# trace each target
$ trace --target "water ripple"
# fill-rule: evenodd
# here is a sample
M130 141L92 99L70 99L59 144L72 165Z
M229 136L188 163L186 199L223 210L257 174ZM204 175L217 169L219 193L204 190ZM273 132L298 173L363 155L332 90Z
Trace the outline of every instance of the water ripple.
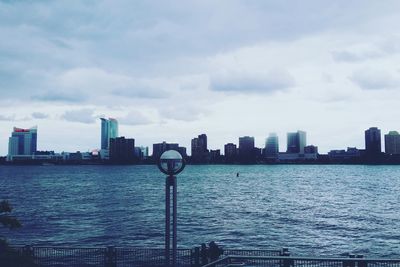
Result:
M178 245L188 247L215 240L230 248L272 248L289 247L293 254L312 255L339 255L349 253L365 254L370 257L400 257L400 214L397 207L400 202L400 166L320 166L281 165L277 166L188 166L178 178ZM22 221L24 228L11 232L1 228L0 235L7 236L10 241L21 244L99 246L113 245L118 246L162 246L164 241L164 178L154 166L0 166L0 199L8 199L14 204L15 214ZM235 176L240 171L240 177Z

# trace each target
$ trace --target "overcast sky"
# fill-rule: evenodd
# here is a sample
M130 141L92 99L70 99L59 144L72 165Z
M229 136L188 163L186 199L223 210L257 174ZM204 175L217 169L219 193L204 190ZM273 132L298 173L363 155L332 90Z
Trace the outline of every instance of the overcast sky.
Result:
M190 149L190 139L206 132L210 149L223 149L223 144L230 142L238 143L238 136L248 135L256 137L256 146L263 147L269 132L277 132L281 151L286 150L286 132L301 130L307 131L307 143L317 145L321 152L353 146L364 149L364 130L375 125L385 133L391 130L400 130L400 36L398 28L400 24L400 1L320 1L293 0L259 1L186 1L76 1L0 1L0 155L7 154L8 140L13 126L24 127L38 126L38 150L87 151L100 147L100 117L114 117L120 122L119 135L136 138L136 145L150 146L161 141L178 142Z

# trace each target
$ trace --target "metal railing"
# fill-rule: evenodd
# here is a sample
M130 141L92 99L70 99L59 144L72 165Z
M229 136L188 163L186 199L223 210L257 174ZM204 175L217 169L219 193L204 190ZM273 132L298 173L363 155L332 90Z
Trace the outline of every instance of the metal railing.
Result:
M43 267L143 267L160 267L165 266L165 256L163 248L152 248L132 247L128 248L114 247L93 248L59 247L15 246L6 251L0 251L0 266L3 267ZM275 250L225 249L222 258L202 267L243 266L278 267L400 267L400 259L373 259L356 257L354 258L340 258L296 257L290 256L289 250L285 248L280 250ZM200 251L197 247L192 249L183 248L177 249L177 267L201 267Z
M5 261L13 262L12 266L25 267L36 266L51 267L55 266L64 267L128 267L134 266L141 267L153 266L157 267L165 266L165 257L164 248L153 248L131 247L126 248L116 247L85 248L81 247L67 247L21 246L12 246L6 257L0 252L0 266L3 267ZM201 267L200 250L199 246L192 249L183 248L177 249L177 267ZM256 256L277 256L288 255L288 249L274 250L227 249L226 248L223 255Z
M275 256L266 257L258 256L227 256L203 266L204 267L242 266L279 267L400 267L400 259L379 259L357 258L330 258L308 257Z
M0 252L0 267L9 266L4 263L10 264L17 259L25 258L24 263L11 265L14 267L36 266L51 267L55 266L60 267L106 267L155 266L165 266L165 256L164 249L152 248L137 248L133 247L129 248L110 247L104 248L91 248L53 247L43 247L29 246L21 247L13 246L6 256L2 258ZM177 266L182 267L189 267L193 265L192 254L192 249L177 249Z

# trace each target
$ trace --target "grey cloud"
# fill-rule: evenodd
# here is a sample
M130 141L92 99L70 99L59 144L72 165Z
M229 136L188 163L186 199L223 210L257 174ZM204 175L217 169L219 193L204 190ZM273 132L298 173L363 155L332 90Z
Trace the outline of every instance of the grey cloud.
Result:
M16 117L14 116L16 115L1 115L0 113L0 121L14 121Z
M44 113L38 112L34 112L30 115L35 119L44 119L49 118L49 115Z
M96 118L98 117L94 116L94 110L92 109L87 108L85 109L75 110L67 111L61 116L64 120L72 122L77 122L89 124L92 123L96 123Z
M333 51L332 53L332 57L333 57L335 61L342 62L359 62L363 61L380 57L384 55L384 54L378 51L368 51L360 52L340 51Z
M93 2L89 1L16 1L0 2L0 36L7 36L0 44L0 57L1 65L11 67L0 72L0 89L4 98L13 98L54 102L88 102L96 105L98 90L94 85L103 83L103 79L85 87L74 88L51 81L53 77L74 69L91 68L107 69L117 73L126 73L141 77L153 77L173 74L180 75L190 69L194 72L204 71L198 63L199 59L242 47L272 41L286 41L301 38L333 29L338 30L361 25L365 22L385 16L398 10L399 2L393 1L386 5L372 2L355 1L351 3L343 0L327 3L315 0L304 2L269 1L181 1L161 2L120 0L116 2L108 1ZM110 94L125 97L155 98L164 97L168 92L158 89L123 84L112 87L113 83L105 80ZM215 89L232 90L232 85L216 80ZM246 81L255 89L261 81ZM277 87L286 87L287 81L270 85ZM186 64L176 62L191 62Z
M259 93L270 93L276 91L284 90L295 85L295 81L291 74L286 71L280 70L275 70L263 73L259 73L231 72L220 73L212 75L210 79L210 89L216 91L238 92L244 93L248 92Z
M321 77L324 82L329 83L333 83L334 81L334 79L332 75L328 73L322 73L322 76Z
M48 92L38 95L32 95L31 99L40 101L49 102L62 102L75 103L79 103L83 102L88 99L87 96L81 93L74 93L54 92Z
M141 113L142 112L136 111L130 111L127 116L118 119L118 120L120 124L131 125L143 125L152 123L152 120L151 120L146 116Z
M353 82L363 89L368 90L391 89L400 87L400 78L397 72L397 76L388 71L384 71L376 69L363 69L354 72L350 79Z
M176 104L177 105L170 105L162 107L158 110L163 119L169 119L189 122L198 120L202 115L206 113L206 111L204 108L193 105L189 106L184 106Z
M395 1L385 5L374 3L339 1L327 3L314 0L306 3L281 1L225 1L172 1L167 3L146 1L133 1L69 2L59 1L41 2L29 1L16 4L2 4L6 8L0 8L0 24L9 26L15 33L13 42L22 44L21 49L8 48L17 54L26 53L23 58L31 58L42 68L50 62L54 65L69 67L76 64L87 65L94 61L96 65L118 68L125 66L138 72L146 73L157 68L156 62L173 60L179 57L204 56L265 41L290 40L323 31L357 24L361 25L372 17L379 17L394 11L399 4ZM23 16L19 15L25 10L31 10ZM19 25L30 25L29 29L23 28ZM22 49L29 43L31 49Z
M168 94L166 90L154 88L149 86L145 86L141 87L137 86L131 86L133 87L122 88L116 89L112 91L112 94L116 96L132 98L145 98L156 99L167 98Z
M100 68L73 68L62 73L57 77L54 80L55 85L58 85L65 90L78 94L81 92L89 92L94 91L97 93L92 93L90 100L94 101L98 99L98 95L117 96L132 98L164 98L168 96L166 90L160 88L162 83L158 82L156 78L150 79L136 78L124 73L120 73Z

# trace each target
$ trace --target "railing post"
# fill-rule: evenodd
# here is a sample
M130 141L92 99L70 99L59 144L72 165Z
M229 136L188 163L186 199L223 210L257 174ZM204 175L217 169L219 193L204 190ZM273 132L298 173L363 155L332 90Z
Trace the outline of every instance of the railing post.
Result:
M27 245L23 247L22 251L22 255L26 260L27 258L28 262L32 262L33 264L34 260L34 250L32 246L28 245Z
M344 261L343 263L343 267L355 267L355 262L353 261ZM353 254L349 254L348 257L351 258L355 258L355 255Z
M358 267L367 267L367 262L365 260L361 260L357 262ZM361 254L360 255L356 255L356 258L360 258L361 259L365 257Z
M279 250L279 256L288 257L290 256L290 253L288 248L282 248L280 252ZM283 267L288 267L292 264L290 260L286 259L288 260L284 259L286 260L281 260L280 262L280 266Z
M284 247L283 247L280 252L280 256L290 256L290 253L288 248Z
M111 246L110 246L106 248L105 255L105 267L116 267L116 251L115 247Z
M27 257L33 258L34 254L33 247L29 245L27 245L23 247L23 255Z
M285 259L281 262L281 266L284 267L289 267L294 266L294 261L290 259ZM281 253L280 251L281 256L288 257L290 256L290 253L288 248L282 248Z
M192 255L193 259L191 261L191 265L195 267L199 267L200 265L200 248L198 247L194 247L194 249L192 251Z

